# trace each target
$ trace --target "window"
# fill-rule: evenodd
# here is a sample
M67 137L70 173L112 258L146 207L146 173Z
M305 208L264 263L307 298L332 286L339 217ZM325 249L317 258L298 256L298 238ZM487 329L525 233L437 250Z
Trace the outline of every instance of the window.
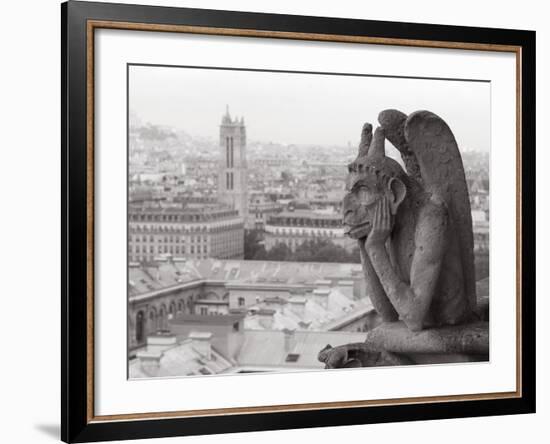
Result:
M230 139L230 167L233 168L234 164L234 159L233 155L234 151L233 138L232 136Z
M200 314L203 315L208 315L208 308L206 307L201 307L200 310Z
M238 305L241 307L245 305L245 298L243 297L239 297L238 300Z
M300 356L299 354L293 353L289 353L286 357L285 361L288 362L297 362Z
M229 141L229 137L226 137L226 167L229 168L230 166L230 154Z

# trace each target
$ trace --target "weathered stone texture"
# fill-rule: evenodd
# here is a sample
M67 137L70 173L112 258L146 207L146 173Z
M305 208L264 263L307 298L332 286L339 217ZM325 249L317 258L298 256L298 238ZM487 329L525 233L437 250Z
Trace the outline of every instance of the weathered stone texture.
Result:
M401 322L384 324L369 332L365 342L368 347L374 350L384 350L395 353L414 354L430 353L435 354L476 354L487 355L489 351L489 334L488 323L480 322L456 326L448 326L423 330L418 332L412 332Z
M489 310L477 306L475 281L471 209L462 160L454 135L444 120L429 111L418 111L408 115L396 110L385 110L378 115L380 126L373 132L370 123L363 126L358 156L350 165L346 186L348 191L343 202L343 223L349 236L358 241L368 295L384 324L369 332L365 343L325 349L318 356L329 368L380 365L409 361L419 362L418 355L448 356L450 361L488 358L489 344L487 317ZM386 138L399 150L406 166L406 173L399 163L385 155Z

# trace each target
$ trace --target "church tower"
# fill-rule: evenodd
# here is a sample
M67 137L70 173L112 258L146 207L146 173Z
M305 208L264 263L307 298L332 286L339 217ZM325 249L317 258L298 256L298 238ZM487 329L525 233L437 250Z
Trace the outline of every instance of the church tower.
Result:
M243 117L232 119L230 115L227 107L220 126L220 143L221 161L219 171L219 178L218 187L220 200L238 210L240 216L246 220L248 211L247 180L246 141L246 131Z

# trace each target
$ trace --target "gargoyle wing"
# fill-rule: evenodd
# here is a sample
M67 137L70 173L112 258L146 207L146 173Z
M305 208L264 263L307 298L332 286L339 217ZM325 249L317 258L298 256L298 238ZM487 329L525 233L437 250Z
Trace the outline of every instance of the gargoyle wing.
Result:
M422 178L419 165L416 156L409 148L405 135L405 124L407 120L407 115L395 109L390 109L381 112L378 117L379 122L384 131L385 136L399 151L406 168L408 175L412 177L420 183L422 184Z
M408 116L404 126L404 135L409 149L416 157L425 190L442 199L447 205L451 222L451 226L458 234L465 288L472 309L476 306L474 254L474 246L471 210L463 163L454 135L444 120L429 111L417 111Z
M461 258L466 293L472 308L476 307L475 273L473 249L474 245L470 202L462 159L454 135L443 119L428 111L417 111L407 116L398 110L385 110L379 114L379 121L387 138L400 152L409 175L420 183L425 190L446 203L449 212L451 227L458 233Z

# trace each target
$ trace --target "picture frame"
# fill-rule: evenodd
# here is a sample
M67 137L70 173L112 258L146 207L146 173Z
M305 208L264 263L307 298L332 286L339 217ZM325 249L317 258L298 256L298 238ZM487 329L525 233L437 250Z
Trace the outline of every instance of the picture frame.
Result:
M61 5L62 105L62 274L61 317L62 321L61 428L62 440L66 442L83 442L301 428L528 413L535 412L535 44L535 33L531 31L479 28L271 14L69 1ZM144 40L156 32L161 34L272 39L290 44L294 42L323 42L331 44L354 44L398 47L412 50L469 51L490 54L506 53L515 57L515 170L503 172L516 178L516 194L507 198L516 204L516 238L509 243L515 247L516 288L515 292L516 314L515 325L509 327L515 331L515 390L498 392L424 396L405 396L380 399L341 400L307 403L268 404L252 406L185 409L170 411L136 411L124 414L98 414L96 354L97 309L95 295L99 277L96 272L96 213L98 181L103 179L95 169L97 154L94 141L97 137L95 97L98 86L94 83L96 53L95 34L100 29L139 33Z

